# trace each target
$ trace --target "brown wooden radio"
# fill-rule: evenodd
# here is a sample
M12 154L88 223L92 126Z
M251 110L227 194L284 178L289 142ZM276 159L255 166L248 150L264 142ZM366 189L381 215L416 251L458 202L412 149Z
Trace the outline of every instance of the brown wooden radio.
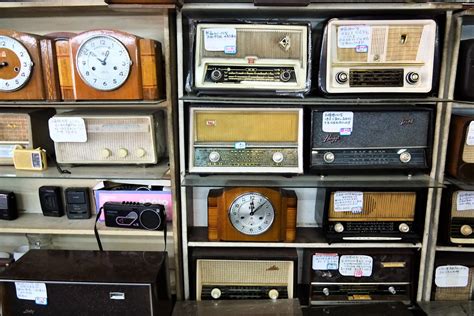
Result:
M59 83L56 64L55 49L51 40L41 36L10 30L0 29L0 100L43 100L54 101L60 99Z
M297 197L294 191L281 189L267 188L238 187L234 188L214 189L210 191L208 197L208 237L210 241L278 241L291 242L295 240L296 234Z
M437 253L435 261L435 272L433 278L432 298L437 301L468 301L474 299L474 255L471 253L466 253L440 252L442 253Z
M446 164L446 170L448 174L456 178L464 180L474 180L474 116L463 116L453 115L451 121Z
M77 35L69 39L70 59L72 75L73 100L154 100L162 98L164 94L163 83L161 43L153 40L141 38L131 34L114 30L90 30Z

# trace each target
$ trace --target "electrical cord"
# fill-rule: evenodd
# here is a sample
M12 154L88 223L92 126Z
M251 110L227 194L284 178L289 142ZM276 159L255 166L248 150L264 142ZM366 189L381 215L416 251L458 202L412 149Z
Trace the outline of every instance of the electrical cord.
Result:
M100 251L103 251L103 249L99 234L97 228L97 223L101 215L103 208L104 207L101 207L98 212L96 216L96 219L94 225L94 232L98 246Z

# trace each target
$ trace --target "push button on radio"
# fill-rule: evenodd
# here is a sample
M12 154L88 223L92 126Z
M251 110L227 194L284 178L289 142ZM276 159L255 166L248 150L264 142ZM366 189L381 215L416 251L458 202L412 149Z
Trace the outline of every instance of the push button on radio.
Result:
M325 296L329 296L330 293L328 288L323 288L323 290L322 291Z
M214 163L219 161L220 159L220 154L218 152L214 151L209 154L209 160Z
M120 148L118 151L118 155L120 158L124 158L128 156L128 150L124 148Z
M472 234L473 232L473 230L471 226L469 225L462 225L460 229L461 234L464 236L468 236Z
M140 158L142 158L146 155L146 151L142 148L138 148L135 152L135 155Z
M101 157L105 159L105 158L109 158L112 154L111 150L110 150L106 148L105 148L101 150Z
M389 292L394 295L397 293L396 289L392 286L391 285L388 289Z

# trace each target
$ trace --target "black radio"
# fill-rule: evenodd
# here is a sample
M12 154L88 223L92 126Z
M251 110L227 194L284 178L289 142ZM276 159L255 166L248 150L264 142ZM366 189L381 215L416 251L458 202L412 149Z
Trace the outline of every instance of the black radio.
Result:
M107 202L103 205L103 209L105 216L105 222L106 226L113 227L133 228L151 230L163 230L166 224L166 214L164 205L158 204L131 202Z
M13 220L17 218L18 214L15 194L13 192L5 191L0 191L0 219L9 220Z
M338 107L330 110L326 107L312 108L312 117L311 158L310 168L315 171L322 171L326 172L348 170L417 170L428 168L428 162L431 154L432 116L432 110L428 108L410 107L374 108L358 108Z

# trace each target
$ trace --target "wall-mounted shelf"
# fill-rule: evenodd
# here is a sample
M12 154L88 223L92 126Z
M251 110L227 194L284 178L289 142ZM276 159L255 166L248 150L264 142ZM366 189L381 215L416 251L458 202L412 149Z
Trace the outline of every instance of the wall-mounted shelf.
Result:
M474 252L474 247L464 246L437 246L436 249L436 251L445 252Z
M59 101L55 102L35 101L28 102L22 101L0 101L0 107L25 107L29 108L33 107L52 108L79 109L88 108L101 108L118 109L122 108L127 109L158 109L167 110L168 104L166 100L149 101L145 100L143 101L70 101Z

